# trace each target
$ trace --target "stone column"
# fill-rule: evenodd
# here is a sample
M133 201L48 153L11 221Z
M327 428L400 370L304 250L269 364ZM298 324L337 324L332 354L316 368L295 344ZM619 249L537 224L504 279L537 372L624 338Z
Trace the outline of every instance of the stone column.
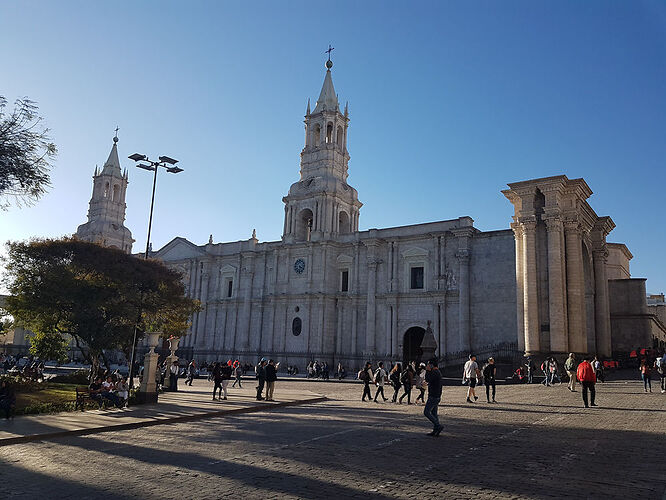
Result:
M375 351L375 336L376 306L375 300L376 292L376 272L378 264L373 255L368 263L368 274L366 324L366 346L365 350L368 355L372 355Z
M568 340L566 319L565 294L565 277L563 272L562 225L561 219L557 216L552 216L544 219L547 227L548 243L548 268L549 302L550 342L550 348L552 352L564 353L568 351Z
M568 329L569 337L569 349L575 352L582 353L587 352L585 308L584 270L582 252L582 244L580 224L577 220L566 220L565 226L566 266L567 294Z
M469 317L470 313L469 278L469 251L466 249L459 249L456 254L459 265L459 320L460 350L470 350L470 326Z
M237 325L237 331L242 332L239 344L237 342L236 347L245 350L249 349L251 314L251 304L253 277L253 270L254 260L252 256L243 255L243 266L239 274L240 278L239 288L241 288L243 300L240 318L237 320L240 321L240 325Z
M517 340L518 348L521 352L525 350L525 329L524 306L524 261L523 238L523 230L521 224L515 222L510 225L514 233L515 241L515 261L516 283L517 326Z
M523 298L524 321L525 349L526 354L531 355L540 351L540 329L538 305L537 255L536 250L536 220L533 216L525 220L521 220L523 239L523 251L524 255L523 264L523 287L524 291Z
M610 357L612 353L608 288L608 283L606 271L608 252L604 244L604 248L594 249L593 254L595 285L595 312L596 334L596 347L598 356Z

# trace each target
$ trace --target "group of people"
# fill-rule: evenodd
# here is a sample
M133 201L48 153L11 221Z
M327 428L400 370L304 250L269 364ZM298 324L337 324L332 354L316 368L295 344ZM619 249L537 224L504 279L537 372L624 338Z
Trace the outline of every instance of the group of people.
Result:
M372 368L372 363L368 361L363 368L357 373L357 378L365 383L362 397L362 401L371 401L378 402L378 397L381 397L384 401L388 400L384 392L385 385L389 384L393 389L392 402L401 404L404 398L407 397L407 403L412 405L411 398L412 388L417 388L420 393L415 400L417 404L419 400L424 403L424 397L426 386L425 378L426 368L426 364L421 362L417 369L415 362L408 363L404 370L401 363L395 363L389 372L385 370L383 361L378 363L376 370ZM377 387L373 398L370 388L371 382ZM399 395L401 387L403 391L402 395Z
M320 378L324 380L329 380L329 373L330 371L328 363L326 361L322 362L315 360L309 362L306 368L307 374L307 378Z
M277 380L277 372L279 363L276 364L272 359L261 358L255 369L256 373L256 378L258 382L256 389L256 399L259 400L274 401L273 397L274 395L275 384ZM265 396L263 395L264 387L266 391Z
M109 374L104 377L100 376L95 377L94 381L89 386L89 397L98 403L100 410L106 401L108 401L118 408L126 407L129 396L129 385L126 377Z

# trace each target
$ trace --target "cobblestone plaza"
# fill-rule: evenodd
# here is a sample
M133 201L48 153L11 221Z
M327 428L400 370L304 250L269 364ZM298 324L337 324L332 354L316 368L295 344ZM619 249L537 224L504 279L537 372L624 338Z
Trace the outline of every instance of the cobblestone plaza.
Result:
M424 435L429 429L420 406L360 402L360 384L293 381L278 382L276 400L281 389L305 389L328 396L328 402L202 420L84 436L74 436L0 447L0 478L5 498L281 498L662 498L666 489L666 459L664 454L666 397L658 392L646 395L638 381L617 380L597 385L598 408L583 409L579 392L570 393L565 385L549 388L539 385L498 385L497 404L465 404L465 387L445 386L439 415L445 428L438 439ZM205 389L207 382L201 380L194 384Z

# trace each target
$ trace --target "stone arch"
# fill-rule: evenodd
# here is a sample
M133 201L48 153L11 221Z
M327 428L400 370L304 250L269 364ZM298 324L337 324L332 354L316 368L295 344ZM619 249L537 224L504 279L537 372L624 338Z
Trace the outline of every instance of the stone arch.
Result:
M340 211L339 216L339 234L346 234L351 232L351 224L349 215L344 211Z
M109 196L110 192L110 184L107 180L104 185L103 196L105 198L107 198Z
M295 238L300 241L309 241L312 228L313 218L313 214L312 209L306 208L297 213L295 232Z
M333 123L329 121L326 127L326 143L330 145L333 141Z
M422 355L421 344L425 334L425 329L418 326L412 326L406 330L403 336L403 354L402 358L405 365L412 361L420 362Z
M342 125L337 127L336 142L340 149L344 149L344 138Z
M321 140L321 126L320 124L316 124L314 125L313 136L313 140L314 146L318 146L320 144Z
M114 184L111 196L111 200L114 201L119 201L120 186L118 184Z

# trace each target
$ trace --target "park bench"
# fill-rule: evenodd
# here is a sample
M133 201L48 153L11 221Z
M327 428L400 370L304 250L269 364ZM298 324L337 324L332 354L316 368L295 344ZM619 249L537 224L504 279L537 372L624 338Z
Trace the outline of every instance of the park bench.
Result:
M80 409L84 412L86 401L93 401L99 405L99 401L91 396L89 387L85 386L76 386L76 393L75 410ZM106 400L103 399L103 404L106 409Z

